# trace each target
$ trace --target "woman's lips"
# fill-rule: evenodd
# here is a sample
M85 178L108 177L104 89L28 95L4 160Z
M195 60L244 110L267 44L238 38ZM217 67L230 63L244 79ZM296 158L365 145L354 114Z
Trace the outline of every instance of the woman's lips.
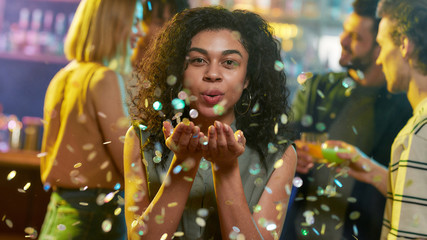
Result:
M207 104L211 105L215 105L219 103L223 98L224 94L222 92L215 90L213 91L208 91L201 94L202 97Z

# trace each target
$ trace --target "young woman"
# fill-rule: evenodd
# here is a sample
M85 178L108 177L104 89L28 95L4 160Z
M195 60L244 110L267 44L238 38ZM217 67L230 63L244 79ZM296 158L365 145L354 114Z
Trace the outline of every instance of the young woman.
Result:
M279 45L272 35L270 26L259 16L250 12L237 10L232 12L222 8L207 7L187 10L176 15L166 26L149 49L136 76L139 80L139 94L133 98L132 115L135 122L126 134L124 155L125 169L125 209L129 239L165 239L182 236L186 239L227 239L243 235L247 239L278 239L285 216L291 183L295 172L296 156L295 150L286 137L286 120L288 112L286 78L281 67Z
M39 239L126 239L126 228L123 211L120 215L120 194L119 190L123 189L123 144L119 138L124 136L129 125L124 107L124 76L129 73L131 68L130 61L131 52L141 34L142 5L139 0L120 1L110 0L83 0L79 5L67 36L65 44L65 55L71 62L57 73L50 83L46 93L44 111L45 122L42 149L45 156L41 158L41 176L46 188L52 187L53 191Z

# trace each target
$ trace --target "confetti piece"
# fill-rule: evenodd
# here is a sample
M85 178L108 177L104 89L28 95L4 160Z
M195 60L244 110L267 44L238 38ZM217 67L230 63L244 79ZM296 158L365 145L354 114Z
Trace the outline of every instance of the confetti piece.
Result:
M94 144L90 143L88 143L82 146L83 151L84 150L92 150L94 148Z
M307 196L306 199L308 201L313 202L317 201L317 197L315 196Z
M355 126L352 126L353 133L356 135L358 135L358 132Z
M37 157L40 158L47 156L47 152L42 152L44 153L39 153L38 152Z
M323 132L325 129L326 131L326 125L322 122L316 123L316 126L315 126L318 131Z
M114 215L116 216L120 215L120 214L122 210L120 207L116 208L114 211Z
M335 230L337 230L342 227L342 226L344 223L345 222L341 222L339 223L335 226Z
M266 227L266 230L269 231L273 231L277 229L277 225L274 223L268 223Z
M252 109L252 111L251 109L252 113L257 113L259 111L260 107L259 103L258 102L256 103L255 104Z
M168 85L171 86L175 85L177 81L177 77L173 75L169 75L167 78L167 80L166 80Z
M353 231L355 236L358 236L358 229L356 225L354 223L353 227Z
M176 237L183 237L184 236L184 232L175 232L174 235Z
M164 222L164 216L162 215L156 215L155 218L155 222L158 224L163 224Z
M194 119L198 117L199 113L198 112L196 109L191 109L189 112L190 117Z
M184 180L189 181L187 182L192 182L193 180L193 178L186 176L184 176Z
M301 228L301 233L303 236L307 236L309 232L307 229L303 228L302 230Z
M91 151L93 152L89 153L87 160L88 161L93 161L97 155L97 152L95 151Z
M153 104L153 106L154 110L159 111L162 109L162 105L161 102L157 101L156 100Z
M253 212L256 213L260 212L262 208L260 204L259 206L258 204L253 207Z
M184 91L180 91L178 94L178 99L183 100L187 99L188 98L188 94Z
M282 114L281 117L281 123L283 124L287 124L288 122L288 116L286 114Z
M8 174L7 179L7 181L9 181L13 179L16 175L17 172L14 170L13 170Z
M358 211L354 211L350 213L349 216L350 220L356 220L360 218L360 212Z
M203 218L199 217L197 217L195 221L197 222L195 223L201 227L205 227L206 226L206 222Z
M97 112L98 116L102 117L103 118L107 118L107 115L105 113L101 112Z
M320 235L318 231L313 227L312 229L315 234L319 236Z
M324 99L325 97L325 96L322 91L318 89L317 91L316 91L320 98Z
M115 192L111 192L107 194L104 199L104 203L109 203L114 197L116 193Z
M307 127L311 126L313 123L313 119L311 115L304 115L301 121L302 126Z
M63 224L59 224L58 223L57 228L59 231L63 231L66 230L66 226Z
M348 77L344 79L343 78L342 84L344 88L349 89L355 87L356 84L354 80L349 77Z
M334 180L334 181L337 186L341 188L343 186L341 182L337 179Z
M283 70L284 69L284 65L283 62L282 62L278 60L276 62L275 60L274 68L277 72L278 70L278 72Z
M197 215L200 217L207 217L209 213L209 210L205 208L200 208L199 210L198 208Z
M303 180L299 177L295 177L292 182L295 187L298 188L302 186L303 184Z
M26 227L24 230L25 233L29 235L24 236L26 237L24 238L37 239L38 235L38 234L37 230L31 227Z
M309 72L302 72L302 73L298 75L297 80L297 82L301 85L302 85L308 80L313 77L313 73Z
M283 159L280 159L276 161L274 165L275 170L276 169L282 167L284 162Z
M252 175L256 175L260 173L261 169L260 164L256 163L255 164L251 164L249 168L249 173Z
M321 204L320 208L324 211L327 212L331 211L330 210L330 207L329 206L325 204Z
M221 116L224 112L225 110L223 106L218 104L214 105L213 109L215 114L219 116Z
M29 189L31 185L30 181L29 183L28 181L23 188L25 191Z
M74 168L78 168L82 166L82 163L76 163L74 166Z
M109 144L113 141L107 141L103 143L104 145Z
M6 219L5 221L6 225L10 228L13 228L13 223L10 219Z
M182 100L178 98L176 98L172 100L172 105L175 110L181 110L185 108L185 102Z

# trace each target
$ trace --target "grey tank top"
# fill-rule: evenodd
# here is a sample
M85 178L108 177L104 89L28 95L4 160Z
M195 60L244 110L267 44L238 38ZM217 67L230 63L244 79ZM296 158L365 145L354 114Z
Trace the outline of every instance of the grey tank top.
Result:
M187 201L185 209L178 227L177 232L184 232L183 239L221 239L221 233L213 181L211 165L207 160L202 159ZM278 160L282 158L284 151L279 151L268 154L266 164L262 163L260 153L246 145L245 151L238 159L243 188L248 205L251 212L257 204L270 177L274 169L274 163ZM149 196L151 201L154 198L160 187L172 161L173 153L169 154L167 162L162 164L157 164L152 160L155 155L152 149L143 151L143 157L149 165L146 168L149 186ZM141 131L138 127L134 127L140 137L142 147L150 133ZM207 216L200 216L197 212L201 209L205 212L209 212ZM237 131L234 122L231 126L234 132ZM196 220L198 218L202 218L206 224L200 224L200 219ZM282 149L287 150L288 144ZM249 218L248 221L253 221Z

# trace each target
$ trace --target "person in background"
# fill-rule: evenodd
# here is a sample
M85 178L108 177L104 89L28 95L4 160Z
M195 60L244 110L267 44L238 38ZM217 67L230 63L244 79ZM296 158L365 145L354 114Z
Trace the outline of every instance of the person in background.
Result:
M143 8L144 12L142 24L143 36L139 40L136 48L132 57L132 63L136 66L142 57L154 36L156 36L166 22L170 20L176 13L180 12L185 9L189 8L189 4L187 0L148 0L143 2Z
M351 161L349 175L359 180L375 186L387 199L384 216L381 239L427 239L427 233L427 110L427 34L425 30L427 21L427 0L410 1L402 0L381 0L378 6L378 15L382 17L377 38L381 51L377 60L377 64L382 66L387 81L388 91L393 92L405 92L414 110L413 115L394 140L392 147L391 161L388 170L359 150L352 153L340 154L340 157ZM337 146L349 145L338 141Z
M141 35L142 5L140 0L117 1L113 0L82 0L78 7L65 41L65 54L70 63L56 74L50 83L46 92L44 110L44 129L42 145L41 170L41 177L46 189L52 188L52 194L39 239L126 239L126 229L124 214L121 210L123 203L123 139L130 122L126 116L125 89L124 79L129 75L132 68L130 59L132 51Z
M153 239L181 237L185 239L219 239L238 238L277 239L283 226L289 195L284 186L290 187L295 171L296 152L286 135L287 131L286 117L289 113L287 102L288 91L284 71L275 71L274 64L281 59L277 40L273 37L271 27L257 14L240 10L230 11L220 7L206 7L186 10L176 15L165 27L148 49L135 76L138 80L139 94L134 102L140 111L131 117L135 120L125 137L125 207L129 239Z
M331 73L315 76L307 81L297 93L292 106L294 114L293 123L300 132L328 133L329 139L342 140L351 143L379 161L384 167L388 164L390 157L390 149L393 139L409 118L412 110L404 94L391 94L387 92L385 77L380 66L375 65L380 49L376 41L379 20L375 14L378 0L355 0L353 4L353 11L345 20L340 38L342 53L339 61L340 65L347 68L347 72ZM327 164L321 163L308 152L309 148L306 142L296 140L298 156L297 169L298 176L302 178L303 184L296 192L296 198L288 213L283 239L351 239L355 236L360 239L379 239L385 198L369 185L336 173Z

